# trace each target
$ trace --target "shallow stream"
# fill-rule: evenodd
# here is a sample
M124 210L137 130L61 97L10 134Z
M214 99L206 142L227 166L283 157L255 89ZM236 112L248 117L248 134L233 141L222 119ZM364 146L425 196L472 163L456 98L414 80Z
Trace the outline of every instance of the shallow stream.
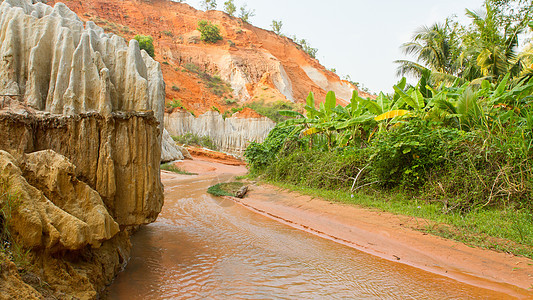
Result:
M305 299L502 299L502 295L398 263L388 261L287 226L248 210L232 201L210 196L205 192L208 186L229 178L219 177L193 177L185 180L165 182L165 204L157 222L141 228L132 238L133 247L131 260L126 268L108 289L106 298L113 299Z

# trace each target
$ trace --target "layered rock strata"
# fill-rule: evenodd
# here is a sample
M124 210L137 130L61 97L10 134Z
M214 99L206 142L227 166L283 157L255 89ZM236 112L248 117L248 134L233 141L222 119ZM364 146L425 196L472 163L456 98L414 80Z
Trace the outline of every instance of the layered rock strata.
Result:
M241 157L250 141L263 142L270 131L276 124L266 117L242 118L235 116L224 119L217 111L209 111L196 118L187 112L176 110L165 116L165 127L171 135L183 135L187 133L193 133L202 136L209 136L213 141L219 150L240 156Z
M165 87L159 64L141 50L134 39L128 44L120 37L108 34L91 22L84 23L64 5L59 3L53 8L42 3L33 3L29 0L4 0L0 5L0 151L0 175L2 194L0 208L11 207L9 218L2 212L0 231L8 231L9 235L0 235L1 240L13 254L22 253L26 274L20 278L0 268L0 276L13 284L6 290L17 291L10 287L23 286L21 279L43 295L61 299L94 299L123 266L129 256L129 230L155 220L164 202L159 172ZM1 297L18 298L18 293L4 295L2 290ZM43 281L47 283L45 291L41 291Z

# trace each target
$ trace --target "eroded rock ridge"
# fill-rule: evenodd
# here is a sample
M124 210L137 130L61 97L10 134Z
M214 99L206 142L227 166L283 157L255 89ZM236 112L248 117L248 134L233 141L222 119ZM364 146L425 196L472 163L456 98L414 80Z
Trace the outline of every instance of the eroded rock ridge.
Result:
M61 299L66 298L93 299L114 277L129 257L129 231L155 220L163 205L163 193L159 172L165 91L160 65L139 48L137 41L125 42L123 38L106 33L92 22L84 23L64 5L59 3L53 7L28 0L4 0L0 5L0 175L3 196L0 200L0 208L10 207L9 220L4 215L1 223L9 232L10 241L3 241L21 246L27 266L25 276L14 276L13 267L0 270L0 298L21 297L33 298L40 294ZM10 266L2 255L0 264ZM18 287L28 289L24 294ZM42 280L48 284L43 289ZM20 251L10 247L12 252Z

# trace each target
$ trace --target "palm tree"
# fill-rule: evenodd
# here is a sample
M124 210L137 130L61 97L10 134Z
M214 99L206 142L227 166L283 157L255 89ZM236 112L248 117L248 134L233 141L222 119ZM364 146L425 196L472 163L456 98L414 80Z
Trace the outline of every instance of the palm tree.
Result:
M517 55L518 43L519 36L524 30L528 24L530 12L526 11L525 15L517 22L505 22L498 13L497 8L494 7L487 1L483 11L477 12L467 10L467 16L472 19L472 23L469 29L463 38L464 57L470 57L470 63L475 62L481 73L481 77L496 82L500 81L508 72L512 78L518 77L526 67L524 63L524 58ZM467 78L471 80L475 78Z
M460 52L459 47L459 39L456 24L447 19L444 24L436 23L429 27L425 26L416 31L411 41L402 45L401 48L406 55L415 55L416 62L405 60L395 60L399 65L397 74L400 76L410 75L421 78L425 72L429 71L436 74L457 76L459 71L457 61Z

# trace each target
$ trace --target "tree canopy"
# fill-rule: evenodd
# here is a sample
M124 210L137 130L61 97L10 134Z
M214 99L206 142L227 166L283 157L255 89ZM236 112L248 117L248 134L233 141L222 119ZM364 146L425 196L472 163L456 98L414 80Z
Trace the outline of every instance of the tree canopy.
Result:
M527 73L526 57L518 53L519 36L524 33L531 21L533 6L532 1L516 0L486 0L482 10L476 11L466 9L466 14L470 20L469 24L463 25L450 18L446 19L444 23L438 23L418 29L413 35L411 41L403 44L401 48L405 54L413 56L416 60L397 60L398 65L398 75L412 75L418 78L429 72L429 79L436 83L445 82L451 83L456 80L470 81L478 79L487 79L493 82L499 82L508 72L512 78L522 79Z

